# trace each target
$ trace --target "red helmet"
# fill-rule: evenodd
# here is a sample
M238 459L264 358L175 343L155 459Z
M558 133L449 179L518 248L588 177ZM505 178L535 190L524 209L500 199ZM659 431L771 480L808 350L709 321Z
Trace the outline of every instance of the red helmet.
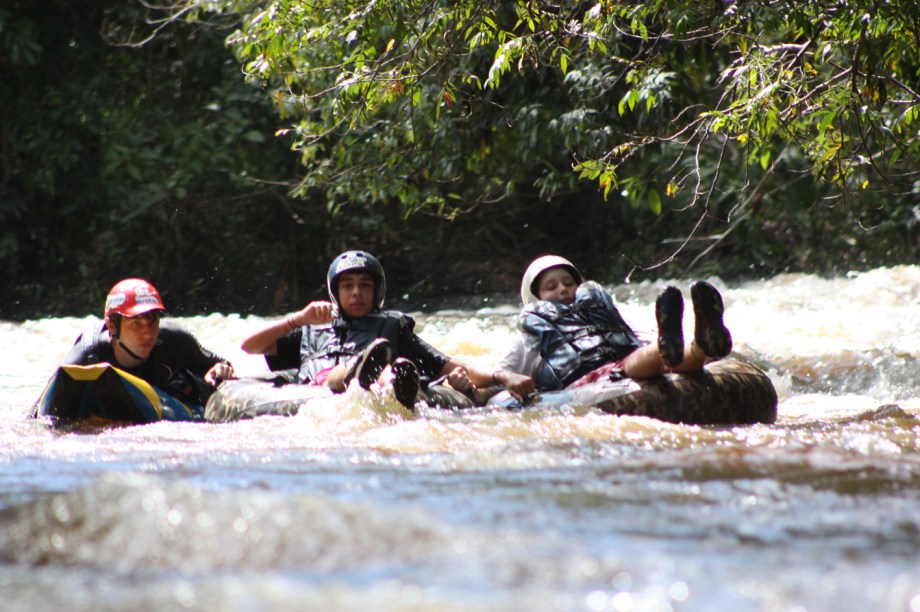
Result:
M114 313L128 317L132 317L155 310L165 311L166 309L156 288L146 280L134 278L119 281L110 291L106 299L104 315L106 321L110 322L110 315Z

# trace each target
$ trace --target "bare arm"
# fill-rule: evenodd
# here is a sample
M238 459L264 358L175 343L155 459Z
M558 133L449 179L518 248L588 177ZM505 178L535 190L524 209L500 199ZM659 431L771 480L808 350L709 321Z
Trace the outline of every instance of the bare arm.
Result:
M529 397L537 390L533 379L529 376L506 370L498 370L493 373L493 377L496 382L506 388L513 397L523 404L527 402Z
M246 353L253 354L273 355L277 354L277 341L289 332L305 325L314 325L328 323L334 319L335 313L335 306L329 301L313 301L302 309L283 318L271 323L247 337L242 343L241 347Z
M469 379L476 388L484 391L488 388L502 386L507 389L512 396L523 404L535 390L535 384L531 377L505 370L493 371L487 371L477 367L461 363L451 358L441 371L443 375L457 375L453 372L458 368L464 369ZM497 394L497 390L489 395Z

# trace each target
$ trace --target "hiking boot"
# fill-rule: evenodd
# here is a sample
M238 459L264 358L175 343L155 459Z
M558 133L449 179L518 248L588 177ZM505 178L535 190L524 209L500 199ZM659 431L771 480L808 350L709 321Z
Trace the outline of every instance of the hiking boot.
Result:
M376 381L381 373L392 360L392 350L388 340L380 338L375 340L360 354L354 359L347 369L344 379L346 389L353 378L357 377L360 386L366 390Z
M398 402L410 410L414 410L415 403L420 387L420 379L418 370L414 363L404 358L397 358L392 366L392 385L395 396Z
M658 326L658 352L663 362L670 367L675 367L683 361L684 351L684 346L682 322L683 312L683 298L679 288L672 286L667 286L659 295L656 301L655 309Z
M721 358L726 356L731 352L733 343L730 332L725 326L723 320L724 305L720 293L710 284L704 281L696 281L690 288L695 317L695 323L694 342L706 356L712 358Z

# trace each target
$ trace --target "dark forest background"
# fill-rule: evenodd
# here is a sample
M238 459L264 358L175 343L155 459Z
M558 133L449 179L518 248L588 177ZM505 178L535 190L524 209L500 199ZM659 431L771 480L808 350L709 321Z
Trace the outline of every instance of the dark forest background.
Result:
M613 191L605 197L596 180L574 178L547 197L540 187L541 163L517 170L513 187L498 200L467 206L410 210L389 199L331 202L328 191L302 188L304 165L289 131L293 120L280 115L267 85L248 81L226 39L236 25L191 20L171 22L143 44L118 44L146 38L150 28L122 38L126 24L142 24L148 15L141 6L122 0L13 2L0 6L0 319L11 320L56 315L99 314L107 289L124 276L146 277L160 289L173 315L210 312L269 313L291 310L325 293L325 273L330 260L343 249L360 248L376 253L387 269L391 305L419 309L463 296L502 296L514 301L522 271L533 257L552 251L574 260L590 277L612 283L660 278L717 276L728 282L798 270L831 275L899 263L917 263L919 251L917 193L900 192L883 206L858 209L825 200L829 190L790 154L763 177L727 173L725 193L705 210L677 203L657 210ZM542 164L571 168L571 151L537 130L533 146L548 146ZM537 87L538 75L521 85L520 97L554 96L555 85ZM745 215L739 223L732 214L738 204L732 180L758 186L745 191ZM636 173L652 176L661 171L660 160L646 159ZM497 163L506 162L515 152L494 147Z

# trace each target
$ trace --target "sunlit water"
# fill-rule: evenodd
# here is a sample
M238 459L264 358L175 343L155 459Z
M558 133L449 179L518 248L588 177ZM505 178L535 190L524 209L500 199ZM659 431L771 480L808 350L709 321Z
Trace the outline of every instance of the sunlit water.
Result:
M463 413L429 409L413 417L391 401L360 390L305 406L296 417L269 417L229 424L164 423L84 434L58 433L23 418L58 361L93 316L0 324L0 603L4 610L208 609L219 610L920 610L920 266L904 266L833 279L793 274L727 288L724 295L737 352L767 368L781 397L777 424L740 427L677 426L637 417L612 417L580 406L507 412L482 408ZM476 310L417 314L420 334L447 353L488 366L512 340L516 306L510 302ZM207 345L233 360L242 375L264 372L263 360L240 353L239 342L264 319L215 315L180 320ZM640 328L653 327L652 301L663 283L614 287L625 315ZM684 326L692 333L690 308Z

